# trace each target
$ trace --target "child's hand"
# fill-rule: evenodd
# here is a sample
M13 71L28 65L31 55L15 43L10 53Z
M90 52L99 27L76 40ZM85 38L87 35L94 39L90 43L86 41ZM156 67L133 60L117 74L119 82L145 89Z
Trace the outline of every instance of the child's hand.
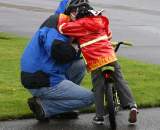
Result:
M58 20L58 30L60 26L68 22L70 22L71 18L70 20L70 16L64 14L60 14Z
M70 16L64 14L60 14L58 20L58 24L61 24L69 22L71 20L70 17Z

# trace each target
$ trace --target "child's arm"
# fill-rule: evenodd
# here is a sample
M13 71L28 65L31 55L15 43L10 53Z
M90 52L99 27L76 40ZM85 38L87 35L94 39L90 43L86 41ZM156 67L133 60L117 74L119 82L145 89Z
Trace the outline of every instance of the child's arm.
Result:
M108 34L107 32L108 36L108 41L111 41L112 39L112 33L110 29L110 27L108 27Z
M87 33L87 29L82 25L82 21L81 20L77 20L72 22L70 21L69 16L62 14L60 14L58 22L58 27L57 27L60 33L66 35L71 36L75 38L78 38L86 35Z
M112 39L112 34L109 23L109 20L106 16L106 31L108 38L109 41L113 40Z

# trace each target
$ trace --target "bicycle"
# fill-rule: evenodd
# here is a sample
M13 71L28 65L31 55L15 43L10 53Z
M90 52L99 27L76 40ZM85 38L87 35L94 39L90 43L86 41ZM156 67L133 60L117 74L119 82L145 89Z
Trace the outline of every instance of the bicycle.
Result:
M101 68L103 76L104 76L105 80L106 87L105 88L105 101L107 104L106 109L107 107L108 112L110 125L112 129L116 129L117 125L116 124L116 114L120 109L120 101L118 96L117 91L115 88L115 83L113 75L114 71L114 67L109 65L107 66L105 66ZM112 45L115 46L115 52L117 52L121 44L130 46L133 44L126 42L119 42Z

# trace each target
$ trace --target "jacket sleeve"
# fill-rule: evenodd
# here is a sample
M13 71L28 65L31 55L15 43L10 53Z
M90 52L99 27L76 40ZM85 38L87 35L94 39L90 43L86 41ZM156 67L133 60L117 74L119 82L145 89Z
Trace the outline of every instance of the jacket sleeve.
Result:
M58 25L58 29L60 33L66 35L71 36L77 38L83 36L87 34L87 30L86 29L82 24L83 24L82 21L79 20L71 22L68 20L66 19L68 18L62 18L62 15L59 16Z
M108 27L108 40L111 41L112 39L112 33L110 29L110 27Z
M106 17L105 16L106 22L106 31L108 38L109 41L113 40L112 39L112 33L110 28L109 19Z

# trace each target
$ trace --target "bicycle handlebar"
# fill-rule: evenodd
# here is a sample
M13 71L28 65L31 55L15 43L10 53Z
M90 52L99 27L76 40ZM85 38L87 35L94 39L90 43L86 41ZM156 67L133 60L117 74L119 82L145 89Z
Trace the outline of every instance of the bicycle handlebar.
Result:
M120 42L112 42L112 44L115 48L115 52L117 52L121 44L129 46L132 46L132 43L126 41L122 41Z

